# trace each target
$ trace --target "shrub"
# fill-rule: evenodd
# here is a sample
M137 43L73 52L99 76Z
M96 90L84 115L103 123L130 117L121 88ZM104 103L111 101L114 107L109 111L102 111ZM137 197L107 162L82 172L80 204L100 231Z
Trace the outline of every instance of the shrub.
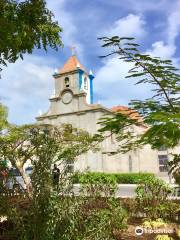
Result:
M172 190L169 185L164 182L164 181L154 177L149 177L149 178L138 186L136 190L136 195L137 193L136 199L136 203L138 211L143 214L145 213L146 217L150 219L155 219L155 220L159 218L166 219L172 219L175 215L179 208L178 204L174 203L167 198L168 196L172 191Z
M110 183L115 184L113 183L120 184L136 184L140 182L142 182L146 180L150 177L152 177L155 175L151 173L106 173L92 172L88 172L86 173L77 173L74 178L74 183L81 183L83 184L88 182L95 183Z
M76 238L75 239L73 235L73 239L83 240L87 239L88 240L102 240L106 239L109 240L116 239L113 232L118 231L124 229L127 225L127 214L125 210L124 210L116 199L90 198L88 198L86 207L81 214L78 213L76 220L80 222L79 223L74 234L77 233L78 237Z
M113 196L115 193L117 189L117 186L116 181L114 176L108 176L110 175L105 176L104 174L97 174L86 173L88 174L81 175L80 178L80 182L82 185L81 191L82 195L95 196L100 197L105 196L103 197Z
M126 211L122 206L118 198L117 200L114 196L116 185L113 181L106 179L105 184L98 183L89 177L83 185L80 194L75 200L73 204L69 206L67 215L69 220L65 222L67 222L66 227L66 231L61 235L61 239L86 240L109 240L116 239L114 233L123 229L126 228L127 224L128 215ZM72 210L68 211L70 207Z
M122 205L127 211L129 216L134 216L132 215L136 214L136 202L134 198L123 198L118 200L122 203Z
M120 183L125 184L138 184L140 182L144 181L150 177L150 176L154 176L154 174L150 173L123 173L121 174L116 174L117 182L117 183L122 184Z
M109 240L115 239L114 235L114 230L120 230L125 227L127 219L126 211L122 207L114 196L114 190L117 184L109 178L104 180L106 184L100 184L92 179L88 179L83 186L83 190L87 194L74 195L72 178L73 174L66 171L68 163L67 159L75 160L75 157L85 152L90 148L89 140L91 144L94 139L88 138L87 134L76 131L72 133L72 129L69 131L63 129L51 128L47 131L34 128L30 131L27 131L30 146L23 148L23 153L18 147L17 156L30 158L30 154L34 154L31 158L31 162L33 170L31 176L30 188L24 194L19 194L15 196L15 201L5 201L8 210L4 209L0 202L0 213L7 217L7 222L12 224L11 232L12 230L12 239L25 240L68 240ZM60 180L58 186L54 188L53 181L52 169L53 164L59 162L60 174ZM14 152L10 152L12 156L16 159ZM4 197L4 194L0 194L0 199ZM25 205L24 200L28 202ZM105 197L108 193L108 198Z

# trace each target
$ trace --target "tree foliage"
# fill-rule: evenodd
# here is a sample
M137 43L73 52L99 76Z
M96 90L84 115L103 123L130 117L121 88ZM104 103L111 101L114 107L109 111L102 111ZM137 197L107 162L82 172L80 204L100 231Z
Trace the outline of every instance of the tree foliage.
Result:
M155 177L149 177L144 181L139 184L136 189L136 210L143 214L144 213L148 219L155 220L159 218L166 220L170 220L175 219L175 217L179 210L179 204L174 203L170 200L168 198L172 193L172 188L166 183L162 180Z
M47 9L46 5L46 1L42 0L26 0L22 1L8 0L0 0L0 58L0 67L7 64L7 62L15 62L19 57L23 59L23 54L28 53L32 53L34 48L42 48L46 50L49 45L52 48L57 50L58 46L62 46L60 35L62 30L59 26L57 22L53 21L53 16L52 12Z
M6 127L8 123L7 119L8 115L8 112L6 107L0 103L0 131L1 131Z
M20 127L16 126L10 126L6 132L6 134L0 136L0 159L6 159L10 162L13 167L19 171L23 179L28 192L31 193L31 186L30 179L25 172L24 166L29 160L35 167L37 163L40 164L46 161L49 163L48 168L54 163L59 162L59 164L63 164L70 160L74 161L76 157L84 153L95 146L99 140L96 136L92 137L84 131L79 130L67 125L59 127L55 126L47 125L25 125Z
M135 85L141 85L148 84L148 85L152 92L152 97L144 100L132 100L130 103L131 112L124 117L124 114L118 113L113 118L106 117L101 121L102 127L101 131L109 131L117 134L122 146L121 149L125 152L145 144L150 144L154 148L158 149L162 146L169 148L173 148L180 143L180 77L178 69L174 67L171 60L163 60L157 57L153 57L149 55L140 53L138 49L139 45L134 42L134 38L129 38L115 36L111 38L106 37L100 38L103 42L102 47L107 47L111 49L109 54L101 57L115 56L128 63L134 64L126 78L135 79ZM148 128L141 135L134 134L133 126L144 125ZM141 118L132 118L131 114L137 111L140 113Z
M102 186L97 184L95 189L93 185L90 181L84 187L81 194L77 196L73 189L73 185L74 173L68 172L68 166L69 160L75 161L76 157L86 152L90 149L95 151L100 140L99 135L92 136L84 131L73 128L69 125L65 125L60 127L48 125L33 125L19 127L15 126L11 127L7 133L0 138L0 156L7 159L11 162L12 166L19 170L28 188L28 193L24 199L24 194L18 193L15 199L0 193L0 216L5 213L8 222L13 230L11 234L12 239L29 240L33 239L38 240L75 239L79 240L84 239L90 240L97 239L115 239L114 230L121 230L126 226L127 216L126 212L121 206L115 198L113 193L108 199L101 198L115 187L110 185ZM53 188L52 165L56 162L60 170L60 179L58 188ZM30 183L25 179L24 164L30 159L33 169Z

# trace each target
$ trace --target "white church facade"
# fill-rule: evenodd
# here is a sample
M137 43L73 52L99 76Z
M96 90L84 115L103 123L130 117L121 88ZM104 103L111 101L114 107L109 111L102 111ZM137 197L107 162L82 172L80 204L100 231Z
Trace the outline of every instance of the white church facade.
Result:
M117 111L123 111L127 107L119 106L110 109L98 104L93 104L93 82L94 77L91 71L88 73L79 61L75 55L72 55L67 61L61 69L53 75L55 82L55 90L54 95L50 97L50 107L48 111L36 118L38 123L42 123L58 125L63 124L70 124L74 127L85 130L92 134L96 134L100 126L98 123L100 118L107 114L111 116ZM164 179L168 182L170 178L168 175L166 164L170 156L168 154L168 150L162 148L159 151L150 149L152 148L148 145L144 146L143 148L138 150L129 152L125 154L116 153L117 151L118 144L113 136L105 139L100 145L100 150L96 152L89 151L88 153L78 157L73 166L74 170L84 171L88 170L94 172L120 173L135 172L151 172ZM142 126L135 127L135 131L138 133L146 131L146 127Z

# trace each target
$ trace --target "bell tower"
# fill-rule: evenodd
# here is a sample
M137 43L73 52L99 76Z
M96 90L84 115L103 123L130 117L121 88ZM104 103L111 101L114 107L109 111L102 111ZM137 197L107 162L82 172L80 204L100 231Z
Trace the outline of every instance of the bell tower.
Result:
M94 77L91 70L89 73L88 73L81 63L80 63L75 54L73 54L67 61L62 68L59 69L53 76L55 80L55 96L63 96L63 93L66 92L66 97L64 97L64 102L68 101L68 92L71 92L70 91L74 94L78 94L84 92L86 95L86 101L89 105L93 103L93 81Z

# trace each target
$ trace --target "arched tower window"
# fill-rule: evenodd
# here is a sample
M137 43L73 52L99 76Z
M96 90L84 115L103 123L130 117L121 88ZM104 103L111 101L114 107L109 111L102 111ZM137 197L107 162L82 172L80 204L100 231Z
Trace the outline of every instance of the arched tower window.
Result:
M84 89L87 90L88 90L88 81L86 77L84 79Z
M64 81L65 83L65 87L69 87L70 83L69 78L67 76Z

